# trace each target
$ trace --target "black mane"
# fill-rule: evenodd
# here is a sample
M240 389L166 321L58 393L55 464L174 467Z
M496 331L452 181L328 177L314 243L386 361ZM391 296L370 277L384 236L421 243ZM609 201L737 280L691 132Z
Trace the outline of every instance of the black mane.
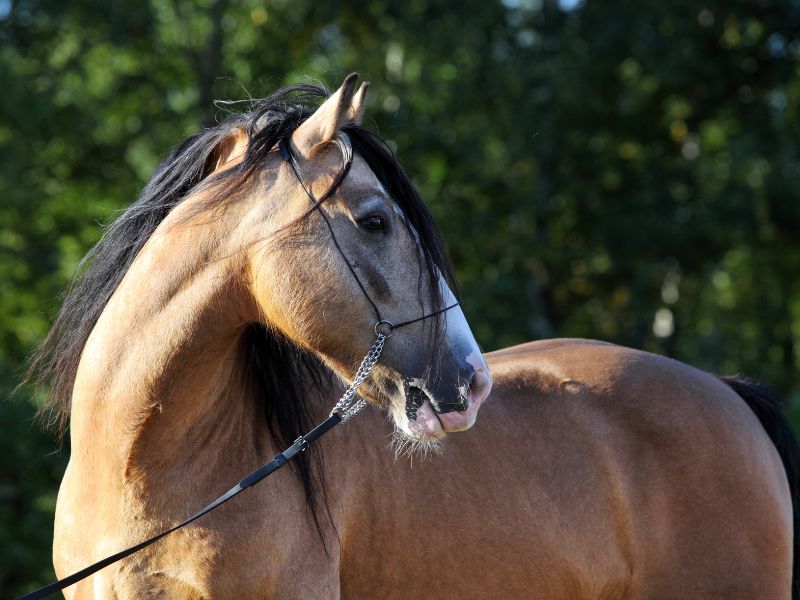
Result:
M100 240L83 258L65 292L62 306L50 331L32 357L27 377L48 388L49 400L40 412L63 433L69 422L72 391L81 354L88 338L105 306L145 243L172 209L203 186L211 187L211 202L235 201L238 191L244 190L279 140L291 134L329 94L323 87L299 84L279 90L265 99L252 101L248 112L231 116L218 126L204 130L190 137L176 148L161 162L135 202L105 230ZM286 446L313 426L307 394L299 382L322 382L328 372L315 356L299 348L283 335L255 322L247 328L242 339L247 358L247 376L256 394L265 399L265 417L275 444ZM454 285L450 267L438 232L429 213L393 154L382 140L360 126L350 125L345 127L354 151L364 159L419 234L428 276L433 285L438 278L437 269ZM316 488L322 487L321 454L302 453L294 464L318 529ZM216 164L218 147L237 128L245 128L250 138L244 159L239 165L213 177L207 177ZM430 285L432 295L439 287ZM438 298L432 298L435 307Z

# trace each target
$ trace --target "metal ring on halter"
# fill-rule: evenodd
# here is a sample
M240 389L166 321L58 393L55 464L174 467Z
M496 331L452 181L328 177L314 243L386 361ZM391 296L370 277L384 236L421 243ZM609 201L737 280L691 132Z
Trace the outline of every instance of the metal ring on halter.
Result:
M391 337L394 329L394 324L387 320L379 320L375 325L374 330L377 337L381 335L387 338ZM385 327L380 327L383 325Z

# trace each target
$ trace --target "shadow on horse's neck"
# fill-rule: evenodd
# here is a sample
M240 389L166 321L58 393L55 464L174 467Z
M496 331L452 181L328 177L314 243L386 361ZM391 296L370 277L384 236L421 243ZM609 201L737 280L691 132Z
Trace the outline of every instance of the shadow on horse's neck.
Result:
M108 485L123 481L150 489L175 488L187 482L228 482L276 451L264 421L264 401L247 374L247 352L242 337L253 313L236 253L220 250L213 222L199 225L160 226L142 250L104 310L85 347L76 381L72 412L73 456L107 464L98 466L108 474Z

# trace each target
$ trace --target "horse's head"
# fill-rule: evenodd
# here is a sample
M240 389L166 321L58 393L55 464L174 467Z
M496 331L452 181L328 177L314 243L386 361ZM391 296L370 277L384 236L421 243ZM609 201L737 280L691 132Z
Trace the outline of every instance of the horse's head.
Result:
M248 218L262 243L253 244L249 264L253 295L265 321L301 346L314 352L349 382L375 337L375 324L382 319L395 324L415 321L392 331L376 369L358 392L374 404L389 408L398 428L413 438L427 441L471 426L492 385L488 368L448 282L450 271L434 223L389 150L358 125L363 111L366 83L356 90L356 77L351 74L340 88L294 130L282 151L275 149L268 154L261 185L256 188Z

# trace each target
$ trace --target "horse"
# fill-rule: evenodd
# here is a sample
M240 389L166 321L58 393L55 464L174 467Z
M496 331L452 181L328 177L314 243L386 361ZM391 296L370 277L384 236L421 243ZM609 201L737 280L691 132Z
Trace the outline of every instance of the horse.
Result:
M334 94L309 84L289 86L184 141L159 166L137 200L111 225L81 265L51 330L33 361L34 372L50 389L53 420L70 428L70 459L59 491L54 526L53 563L60 577L172 526L208 502L329 413L384 324L385 348L359 393L370 406L271 479L180 531L64 590L67 598L544 598L797 598L796 527L798 448L773 392L748 378L720 378L671 359L598 341L567 338L537 341L481 355L462 311L444 245L429 212L387 145L361 125L367 88L351 74ZM387 438L417 460L398 459Z

